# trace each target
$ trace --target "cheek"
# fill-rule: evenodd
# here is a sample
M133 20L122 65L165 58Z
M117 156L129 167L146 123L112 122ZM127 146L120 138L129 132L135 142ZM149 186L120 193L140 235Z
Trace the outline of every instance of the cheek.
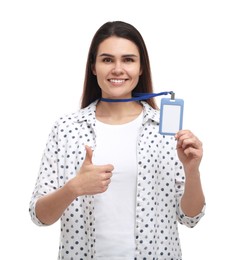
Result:
M141 72L139 71L135 71L131 73L131 77L136 81L138 81L141 74Z
M98 65L100 64L96 64L94 67L94 75L96 75L98 77L102 77L102 78L106 76L107 75L107 71L110 70L106 68L108 67L103 66Z
M137 68L134 68L134 72L131 72L135 74L135 77L139 77L142 73L142 68L141 70L140 66L137 66Z
M104 89L105 84L107 83L105 83L107 76L106 78L106 73L98 68L95 70L94 69L95 74L94 74L96 77L99 87L101 88L103 87Z
M129 69L129 73L133 76L131 77L139 77L142 73L142 71L140 67L136 66L136 67Z

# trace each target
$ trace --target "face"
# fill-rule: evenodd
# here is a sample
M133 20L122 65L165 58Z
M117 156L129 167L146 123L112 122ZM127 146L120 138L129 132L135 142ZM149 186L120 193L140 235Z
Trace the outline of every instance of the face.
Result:
M122 38L113 36L105 40L99 45L95 64L93 68L93 72L96 76L97 80L102 92L102 97L107 98L130 98L132 91L136 86L138 82L141 73L140 60L140 56L139 51L137 47L132 41Z

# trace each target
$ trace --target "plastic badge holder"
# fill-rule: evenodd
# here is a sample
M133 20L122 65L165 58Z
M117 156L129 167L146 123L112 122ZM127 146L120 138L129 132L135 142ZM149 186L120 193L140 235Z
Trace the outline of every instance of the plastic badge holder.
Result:
M183 119L183 115L184 103L183 99L162 98L161 100L160 113L160 118L159 133L163 135L175 135L178 131L182 129Z

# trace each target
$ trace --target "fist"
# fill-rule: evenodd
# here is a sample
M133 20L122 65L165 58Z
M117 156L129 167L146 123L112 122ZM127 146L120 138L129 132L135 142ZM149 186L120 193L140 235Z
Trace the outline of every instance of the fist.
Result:
M71 180L71 188L73 192L74 192L76 196L87 195L92 195L104 192L107 190L110 183L111 182L112 172L114 168L113 165L109 164L105 165L93 165L92 160L93 152L91 148L85 145L86 153L85 159L79 171L75 177Z

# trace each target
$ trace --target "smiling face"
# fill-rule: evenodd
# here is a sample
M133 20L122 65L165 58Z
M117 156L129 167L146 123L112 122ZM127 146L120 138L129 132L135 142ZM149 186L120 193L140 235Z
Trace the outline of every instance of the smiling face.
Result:
M140 57L139 51L136 45L131 41L120 37L112 36L105 40L99 45L94 66L92 69L93 73L96 75L98 83L101 89L103 98L130 98L133 90L136 86L138 82L139 78L141 74Z

